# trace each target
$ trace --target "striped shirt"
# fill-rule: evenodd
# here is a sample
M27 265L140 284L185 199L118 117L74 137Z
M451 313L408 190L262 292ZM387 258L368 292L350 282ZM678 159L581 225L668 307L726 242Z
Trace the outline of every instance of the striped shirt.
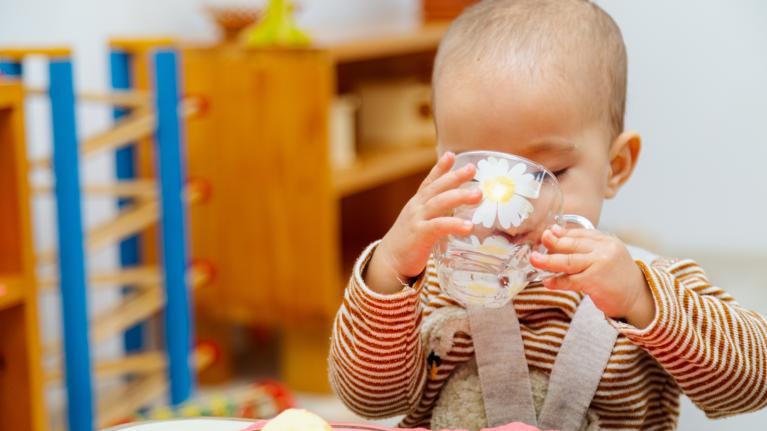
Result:
M589 410L597 413L601 429L667 430L676 428L680 393L684 393L712 419L761 409L767 402L767 323L761 315L743 308L727 293L710 283L703 270L694 261L658 259L651 263L639 262L655 302L656 316L649 326L641 330L624 323L608 319L620 332ZM439 368L430 372L427 363L428 352L421 334L433 313L441 307L460 306L441 290L432 262L417 283L393 295L377 294L365 285L362 274L376 244L372 244L358 260L334 323L329 362L330 381L337 394L349 408L363 417L379 418L405 414L402 427L429 426L432 412L442 387L454 369L472 358L474 352L470 333L456 332L448 355L440 358ZM540 285L530 285L512 300L520 322L526 358L530 369L550 373L555 359L576 309L584 295L576 292L547 290Z

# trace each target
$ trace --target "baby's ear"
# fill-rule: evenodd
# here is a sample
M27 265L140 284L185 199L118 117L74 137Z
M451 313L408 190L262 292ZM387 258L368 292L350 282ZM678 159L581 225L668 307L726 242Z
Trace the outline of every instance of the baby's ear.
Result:
M641 138L638 133L628 131L620 134L613 142L609 150L610 166L605 194L605 198L610 198L614 197L631 176L637 163L641 148Z

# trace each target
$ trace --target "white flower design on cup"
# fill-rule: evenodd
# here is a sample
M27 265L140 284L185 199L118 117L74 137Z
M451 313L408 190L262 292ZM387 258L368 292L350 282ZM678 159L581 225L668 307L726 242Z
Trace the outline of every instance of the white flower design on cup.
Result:
M488 229L493 226L497 217L502 227L506 230L512 226L519 227L532 212L534 207L527 199L537 199L539 190L539 184L531 173L526 173L526 166L522 163L517 163L510 167L507 160L494 157L489 157L478 162L475 180L479 181L479 186L483 193L483 199L481 203L476 209L472 218L473 224L481 224Z

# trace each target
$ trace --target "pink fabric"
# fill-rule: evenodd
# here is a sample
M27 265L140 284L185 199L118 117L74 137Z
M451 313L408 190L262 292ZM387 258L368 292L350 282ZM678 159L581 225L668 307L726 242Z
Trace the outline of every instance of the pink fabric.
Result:
M332 426L334 431L431 431L423 428L409 429L380 427L372 425L359 425L344 423L334 423ZM491 428L484 428L480 431L542 431L537 428L523 423L512 423L507 425ZM269 421L260 421L242 430L243 431L258 431ZM446 430L441 431L466 431L464 430Z

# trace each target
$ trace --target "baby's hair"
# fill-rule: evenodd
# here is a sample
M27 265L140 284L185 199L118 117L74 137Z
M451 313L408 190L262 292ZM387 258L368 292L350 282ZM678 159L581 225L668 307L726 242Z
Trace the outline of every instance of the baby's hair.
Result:
M433 81L435 85L447 68L472 66L472 73L528 72L533 79L554 79L564 86L577 89L579 96L590 100L588 106L594 115L608 120L612 139L623 131L624 114L626 101L627 57L621 31L611 17L597 5L587 0L484 0L466 10L451 25L441 43L435 61Z

